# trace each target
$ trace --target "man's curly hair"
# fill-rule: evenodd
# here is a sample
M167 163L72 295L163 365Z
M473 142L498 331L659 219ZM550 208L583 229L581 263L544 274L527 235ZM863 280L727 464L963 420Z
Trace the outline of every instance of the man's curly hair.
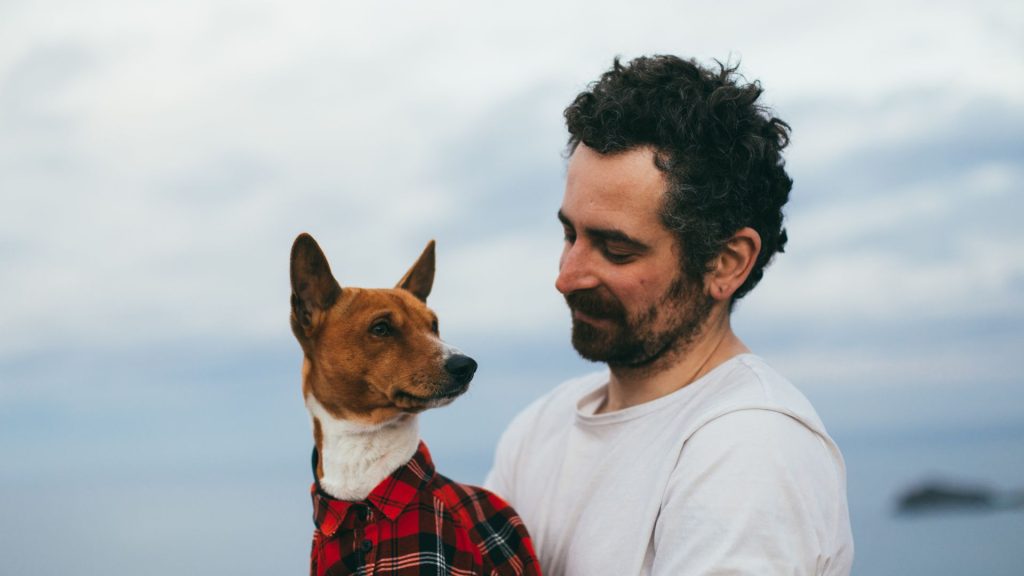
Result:
M666 176L669 184L661 214L664 225L677 234L683 250L682 270L692 279L702 279L729 238L737 231L748 226L757 231L763 243L750 275L733 296L733 303L759 283L765 267L776 253L783 251L787 239L782 212L793 182L786 172L781 152L788 144L790 127L757 101L763 91L757 80L749 84L733 67L717 62L717 69L702 68L695 60L684 60L674 56L639 57L624 65L616 57L612 68L576 97L564 112L570 134L568 148L570 155L581 142L600 153L611 154L649 146L655 151L655 164Z

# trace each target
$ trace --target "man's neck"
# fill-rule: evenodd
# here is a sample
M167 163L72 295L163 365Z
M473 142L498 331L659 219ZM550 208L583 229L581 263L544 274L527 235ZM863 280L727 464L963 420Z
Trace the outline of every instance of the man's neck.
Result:
M653 364L641 367L610 366L611 375L608 388L608 396L598 409L598 413L617 411L654 400L674 392L695 381L732 357L750 351L731 329L728 310L719 309L712 313L696 339L680 349L672 350Z

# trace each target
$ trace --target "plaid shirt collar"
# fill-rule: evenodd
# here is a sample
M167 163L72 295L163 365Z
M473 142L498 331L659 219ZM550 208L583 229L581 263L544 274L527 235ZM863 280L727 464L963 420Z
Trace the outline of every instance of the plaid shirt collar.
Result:
M409 461L378 484L363 502L346 501L335 499L322 490L316 472L319 455L314 446L312 454L312 464L314 480L312 492L315 525L325 536L330 537L339 529L351 507L372 506L392 521L396 520L400 513L409 505L416 501L418 492L425 489L434 477L435 469L429 452L425 443L420 441L417 451Z

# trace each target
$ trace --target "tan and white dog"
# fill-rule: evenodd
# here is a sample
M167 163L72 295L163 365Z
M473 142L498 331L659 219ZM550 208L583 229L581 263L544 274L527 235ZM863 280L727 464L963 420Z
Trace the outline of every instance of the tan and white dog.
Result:
M432 240L394 289L342 288L332 275L327 259L312 237L304 233L297 238L291 252L291 326L303 350L302 393L311 416L316 449L313 460L316 481L312 487L315 530L310 565L312 576L383 573L399 576L429 574L512 576L540 576L540 569L529 534L516 512L500 497L484 489L455 482L436 472L425 444L418 439L417 414L426 409L447 404L466 390L476 371L477 362L441 341L436 314L425 305L433 284L435 257Z
M316 472L321 488L335 499L362 500L386 477L409 460L417 450L419 439L416 413L446 404L466 391L477 367L476 361L441 341L437 317L425 304L433 284L435 261L434 242L430 241L418 259L393 289L342 288L333 276L323 251L311 236L303 233L295 240L291 255L291 327L303 350L302 392L312 419L314 438L320 457Z

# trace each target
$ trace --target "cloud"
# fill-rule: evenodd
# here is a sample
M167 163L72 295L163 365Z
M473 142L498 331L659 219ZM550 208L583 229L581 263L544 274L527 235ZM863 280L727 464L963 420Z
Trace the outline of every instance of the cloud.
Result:
M912 92L892 96L884 105L836 107L832 112L839 118L859 118L867 128L851 135L842 154L815 155L813 132L809 149L797 147L788 164L796 182L787 221L791 241L758 290L759 317L801 319L810 322L825 316L835 322L869 319L890 323L921 322L937 318L1024 317L1020 295L1024 258L1015 247L1024 242L1024 235L1013 216L1023 208L1018 182L1024 174L1024 147L1014 135L1024 129L1024 116L1012 102L981 100L965 105L952 105L948 95ZM887 129L886 119L899 116L901 127L894 133Z
M123 7L112 1L84 7L68 3L56 21L26 4L12 9L2 34L12 49L0 64L4 87L0 108L6 162L0 180L8 206L0 242L16 251L0 308L16 336L0 337L9 354L43 345L56 334L69 341L128 341L242 332L256 339L273 335L287 287L282 281L288 246L298 231L314 231L348 282L389 286L397 269L431 236L458 264L462 301L479 301L471 318L478 330L515 316L533 327L558 304L550 289L528 288L515 278L549 278L559 242L552 215L561 193L562 106L617 55L665 51L724 57L734 52L799 119L791 165L813 189L828 189L838 182L854 207L839 201L820 214L841 232L844 220L828 210L862 209L885 174L913 187L932 152L926 148L866 180L878 165L870 146L880 142L896 152L937 132L928 122L956 110L965 99L1007 98L1015 76L971 66L949 88L938 85L940 68L902 66L922 54L907 48L959 15L950 5L933 8L927 18L905 20L898 35L866 11L815 9L821 23L851 22L841 35L871 28L880 38L864 46L824 40L836 27L794 27L820 48L806 51L802 42L776 43L778 31L744 18L721 35L721 14L701 7L659 3L624 13L614 2L552 8L542 20L527 8L469 9L450 3L412 8L397 19L384 5L342 10L332 3L309 3L282 11L275 4L187 3ZM984 33L994 11L983 8L955 28L969 50L933 46L932 56L950 66L1005 43L1005 35ZM873 220L848 224L847 240L860 241L871 228L893 228L879 213L918 210L912 197L879 207ZM970 172L996 188L1016 173L1009 152ZM598 26L566 33L579 18L615 14L615 46ZM892 97L892 85L955 95L949 98ZM504 261L509 265L475 277L469 257ZM476 294L488 291L501 302L516 303L518 314L487 308ZM879 75L846 66L855 56L878 62ZM895 70L914 71L910 82L896 81ZM147 333L131 330L139 317L148 319ZM825 284L837 273L813 267ZM891 63L878 59L886 52L900 55ZM979 134L973 142L983 146L992 134ZM839 70L826 78L806 71ZM864 111L873 111L876 122L864 123ZM739 9L766 12L754 2ZM827 234L810 229L822 245ZM794 207L793 231L802 225ZM488 281L507 270L504 282ZM971 180L960 171L947 177Z

